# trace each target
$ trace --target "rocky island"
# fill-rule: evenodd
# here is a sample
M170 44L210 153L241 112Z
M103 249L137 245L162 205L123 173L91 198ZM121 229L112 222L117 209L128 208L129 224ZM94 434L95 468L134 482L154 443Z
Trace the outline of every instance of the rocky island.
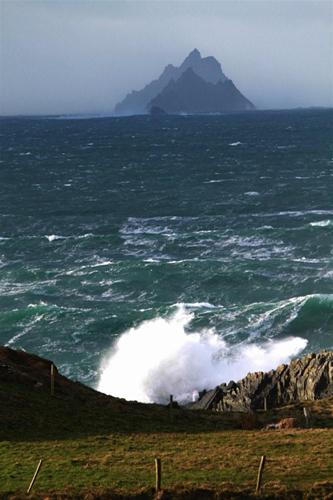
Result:
M156 109L160 110L159 114L197 114L226 113L255 110L254 105L240 92L231 79L227 78L223 72L220 63L212 56L203 58L198 50L194 49L185 59L179 67L168 64L158 79L154 80L139 91L134 91L127 95L115 108L115 115L156 114Z

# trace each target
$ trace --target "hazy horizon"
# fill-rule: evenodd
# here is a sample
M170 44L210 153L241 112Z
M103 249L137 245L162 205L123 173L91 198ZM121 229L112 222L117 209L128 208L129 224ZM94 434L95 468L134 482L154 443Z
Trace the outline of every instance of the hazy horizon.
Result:
M128 92L139 89L160 75L167 64L179 65L192 49L198 48L203 56L213 55L218 59L226 76L232 79L241 92L260 109L311 107L333 107L333 32L332 28L333 4L326 0L269 0L265 2L253 0L215 1L97 1L3 1L1 2L0 103L0 115L95 114L111 114L116 103L123 99Z

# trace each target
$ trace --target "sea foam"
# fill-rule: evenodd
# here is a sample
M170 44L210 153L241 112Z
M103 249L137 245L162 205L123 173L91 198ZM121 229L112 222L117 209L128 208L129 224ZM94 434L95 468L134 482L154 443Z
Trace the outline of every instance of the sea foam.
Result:
M213 329L189 333L185 331L193 317L183 306L179 306L175 314L167 318L160 317L142 323L138 326L130 329L120 336L102 363L98 390L111 395L144 402L166 403L171 393L178 402L190 402L201 390L212 388L221 383L242 378L250 371L269 370L299 354L307 346L307 340L297 337L276 341L270 341L260 344L246 343L230 347Z
M65 237L57 235L51 234L53 235L45 235L45 238L48 239L49 242L53 242L53 241L61 239L65 239Z
M310 225L314 227L326 227L332 225L332 221L328 219L327 220L323 220L314 222L310 222Z

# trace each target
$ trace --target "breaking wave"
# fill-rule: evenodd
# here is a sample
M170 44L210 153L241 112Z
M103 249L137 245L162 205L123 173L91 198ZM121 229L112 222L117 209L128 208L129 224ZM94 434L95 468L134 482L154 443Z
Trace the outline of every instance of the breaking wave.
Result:
M214 387L220 383L243 378L249 371L268 370L274 368L283 362L287 362L306 348L307 340L300 337L291 337L281 340L271 340L260 343L244 343L234 346L228 345L214 329L203 330L192 333L185 331L194 317L182 306L178 306L176 313L167 318L159 317L142 323L138 326L127 331L120 336L111 351L102 364L98 390L111 395L144 402L166 403L171 393L177 401L186 402L193 400L201 390Z

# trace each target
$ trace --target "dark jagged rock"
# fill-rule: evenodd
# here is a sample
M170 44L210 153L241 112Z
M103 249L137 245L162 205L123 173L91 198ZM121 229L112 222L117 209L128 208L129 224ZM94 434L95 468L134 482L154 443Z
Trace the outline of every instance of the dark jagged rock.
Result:
M169 112L170 109L177 113L182 112L194 113L199 112L205 113L210 112L216 113L230 111L238 111L254 109L253 104L245 98L225 75L222 70L220 63L212 56L203 58L198 50L194 49L185 59L178 68L170 64L166 66L164 70L158 79L154 80L139 91L133 91L126 96L115 108L115 113L119 115L148 114L153 106L161 107L164 111ZM185 108L187 109L179 109L184 107L184 95L182 98L182 106L179 107L179 97L175 96L176 102L171 105L169 101L167 107L161 106L153 101L156 99L165 99L165 91L179 81L190 69L199 79L207 85L201 85L200 91L204 93L206 98L205 106L192 105ZM194 83L189 80L185 92L191 92L191 85ZM221 101L222 97L224 101L223 106Z
M263 409L265 398L268 408L274 408L287 404L319 399L333 395L333 352L325 351L317 354L309 354L302 358L294 360L288 365L281 365L276 369L267 373L261 372L250 373L237 383L223 384L212 390L205 392L196 403L191 404L191 409L210 409L220 411L245 411Z
M171 80L167 87L149 104L163 108L166 112L175 114L182 113L194 114L201 113L220 113L241 111L254 109L253 104L243 96L235 86L231 80L220 81L215 84L206 81L195 73L192 68L188 68L177 81Z
M152 106L150 110L150 115L155 116L160 116L168 114L161 108L157 106Z

